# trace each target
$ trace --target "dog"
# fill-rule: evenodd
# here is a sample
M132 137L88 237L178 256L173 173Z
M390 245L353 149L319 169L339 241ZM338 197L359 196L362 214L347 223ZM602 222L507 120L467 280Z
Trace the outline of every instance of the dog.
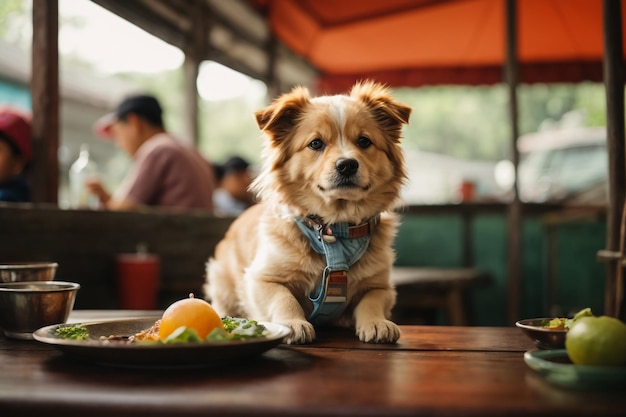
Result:
M259 201L234 221L207 264L207 280L204 287L205 297L219 314L284 324L292 330L285 343L300 344L313 342L317 325L353 326L359 339L371 343L395 343L401 335L398 326L389 319L397 295L389 277L395 255L391 246L398 223L393 210L407 176L400 144L402 126L408 123L412 108L393 99L387 86L365 80L354 85L348 95L311 97L307 88L297 87L279 97L266 108L255 113L256 122L265 137L262 168L251 186Z

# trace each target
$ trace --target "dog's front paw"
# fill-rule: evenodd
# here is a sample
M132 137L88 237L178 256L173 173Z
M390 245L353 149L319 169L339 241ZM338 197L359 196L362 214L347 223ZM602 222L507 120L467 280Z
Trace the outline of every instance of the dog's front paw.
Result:
M394 343L400 338L400 330L396 324L388 320L382 320L378 321L371 321L358 325L356 329L356 334L362 342L371 343Z
M315 332L314 328L312 324L305 320L290 320L286 321L282 321L281 323L287 326L291 330L291 334L284 339L284 343L291 344L302 344L311 343L315 338Z

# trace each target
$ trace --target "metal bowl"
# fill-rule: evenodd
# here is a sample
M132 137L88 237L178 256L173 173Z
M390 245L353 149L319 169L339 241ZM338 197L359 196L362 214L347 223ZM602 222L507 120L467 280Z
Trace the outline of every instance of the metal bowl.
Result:
M57 281L41 281L33 282L0 283L0 326L7 337L22 339L32 339L32 332L42 327L55 324L65 323L73 307L76 295L80 285L76 283Z
M53 262L21 262L19 263L0 263L0 283L2 283L36 281L52 281L54 279L58 264Z
M522 330L535 344L540 349L564 349L567 330L559 329L553 329L542 326L542 324L552 319L550 318L536 318L517 321L516 326Z

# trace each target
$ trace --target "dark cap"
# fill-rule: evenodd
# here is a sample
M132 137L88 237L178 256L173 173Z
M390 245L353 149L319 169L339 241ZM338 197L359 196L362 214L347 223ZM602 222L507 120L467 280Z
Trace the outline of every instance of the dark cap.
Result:
M15 109L7 107L0 108L0 133L5 139L10 141L15 148L27 162L32 158L32 145L31 136L30 117L25 113L23 113Z
M250 164L244 159L238 156L233 156L226 161L223 166L224 175L233 172L242 172L247 170Z
M93 129L101 136L108 138L112 137L111 127L117 120L125 120L128 115L132 113L137 115L157 127L163 127L162 114L162 109L158 101L154 96L148 95L135 95L124 99L117 107L115 112L105 115L96 122Z

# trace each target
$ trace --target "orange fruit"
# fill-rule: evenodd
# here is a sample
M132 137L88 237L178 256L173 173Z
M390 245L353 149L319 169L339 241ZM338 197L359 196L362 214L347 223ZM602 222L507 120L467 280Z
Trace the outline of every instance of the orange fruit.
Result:
M189 298L180 300L173 303L164 311L159 330L159 339L164 340L173 332L177 329L182 326L195 330L200 338L203 339L212 331L216 328L223 328L221 318L207 301L195 298L191 293Z

